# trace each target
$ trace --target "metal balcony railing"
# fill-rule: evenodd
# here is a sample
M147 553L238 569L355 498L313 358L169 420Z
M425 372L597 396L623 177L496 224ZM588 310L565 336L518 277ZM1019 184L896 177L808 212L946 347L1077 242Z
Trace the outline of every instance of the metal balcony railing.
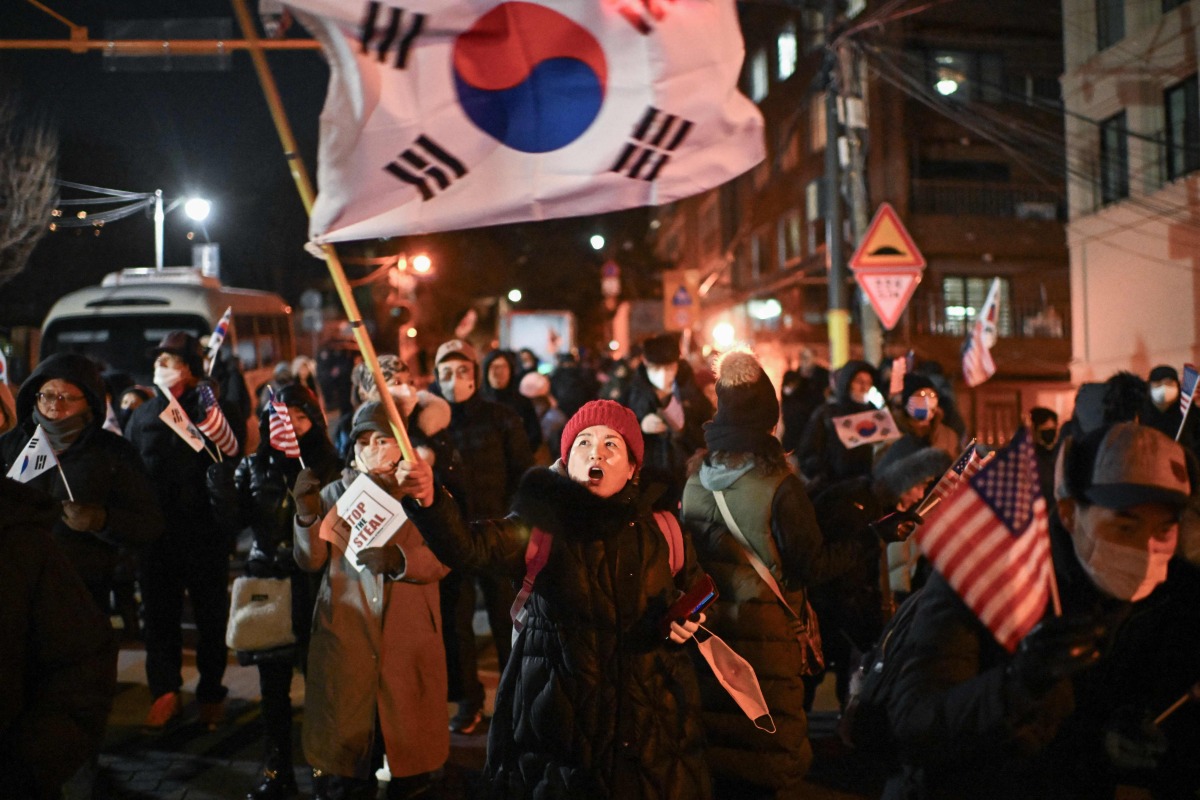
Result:
M912 182L912 212L920 214L973 215L1021 219L1065 221L1065 202L1063 192L1047 189L1038 185L1015 184L973 184L954 181L918 179Z

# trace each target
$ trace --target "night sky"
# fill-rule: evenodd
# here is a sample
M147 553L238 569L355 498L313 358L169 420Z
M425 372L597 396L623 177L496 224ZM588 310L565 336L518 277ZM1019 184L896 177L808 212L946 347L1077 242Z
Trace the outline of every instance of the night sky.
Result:
M60 137L60 179L140 193L161 188L167 198L195 194L213 200L213 212L206 224L209 240L220 243L223 280L229 284L277 291L295 305L304 288L329 286L324 264L305 253L307 221L247 53L234 53L230 71L107 72L100 53L76 54L59 50L0 50L0 90L16 91L32 118L45 119ZM453 315L475 295L499 295L516 285L524 291L526 307L571 307L579 313L585 335L599 302L599 256L587 247L587 236L599 230L616 243L633 243L619 254L629 280L643 272L643 291L654 284L645 273L651 260L645 249L646 210L633 210L590 220L572 219L431 236L374 247L429 251L439 272L429 287L445 307L433 323L449 329ZM97 237L90 227L47 233L22 274L0 288L0 326L39 325L55 299L68 291L95 284L110 270L154 264L154 225L151 216L139 214L106 225ZM318 118L329 73L317 51L267 54L309 173L315 177ZM161 17L168 11L179 17L225 17L236 27L230 3L190 0L186 3L47 0L51 8L76 24L89 26L92 39L104 38L105 20ZM2 38L67 38L67 28L31 5L6 3ZM178 209L165 221L165 264L177 265L191 262L190 229L203 241L203 232ZM64 199L86 196L75 190L63 189ZM296 25L292 36L307 35Z

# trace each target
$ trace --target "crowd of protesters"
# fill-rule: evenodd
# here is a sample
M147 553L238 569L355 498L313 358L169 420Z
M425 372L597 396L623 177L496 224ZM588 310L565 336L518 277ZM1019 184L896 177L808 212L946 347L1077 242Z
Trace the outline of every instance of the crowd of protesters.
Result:
M379 769L387 768L387 797L438 799L451 736L489 733L485 781L502 798L801 798L814 756L806 725L816 689L830 673L842 708L854 701L856 671L904 603L911 612L883 721L892 746L869 756L888 774L885 797L1112 797L1119 785L1141 786L1156 798L1193 797L1200 788L1200 513L1197 503L1196 427L1180 408L1180 375L1168 365L1081 388L1070 420L1038 407L1027 416L1034 487L1018 502L1046 504L1061 614L1051 607L1014 650L1003 647L913 537L935 484L974 448L940 365L910 362L903 377L858 360L829 372L805 348L776 385L752 351L736 348L710 363L682 351L677 337L664 333L641 341L629 358L601 365L568 353L545 365L532 352L482 351L461 337L442 343L424 377L395 355L380 354L378 372L327 353L278 365L270 382L249 392L229 357L208 365L197 338L176 330L148 351L156 386L142 387L75 354L47 358L11 397L4 386L0 458L9 477L0 486L0 593L13 610L0 641L21 645L0 661L0 761L23 796L54 797L72 784L85 797L115 688L116 640L106 616L144 640L150 701L143 727L154 736L189 714L181 694L185 597L196 623L197 719L214 730L224 724L231 557L244 548L245 576L285 585L287 644L235 652L260 673L264 761L248 800L295 797L299 765L312 768L315 798L375 798ZM389 537L353 548L342 498L366 485L405 509L406 519ZM493 709L486 708L474 622L484 610L502 674ZM895 434L864 442L844 432L849 418L886 410ZM291 681L297 668L305 677L302 753L293 753ZM677 608L709 576L717 602ZM407 458L385 406L394 404L417 458ZM248 415L259 430L257 450L242 453ZM132 562L142 603L134 604Z

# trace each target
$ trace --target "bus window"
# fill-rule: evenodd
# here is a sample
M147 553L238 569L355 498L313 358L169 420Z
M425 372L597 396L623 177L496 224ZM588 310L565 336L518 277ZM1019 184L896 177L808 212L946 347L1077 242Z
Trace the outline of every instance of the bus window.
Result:
M171 330L184 330L198 337L208 333L208 322L200 317L186 314L154 315L152 326L148 326L146 317L113 315L101 317L63 318L52 321L45 329L41 349L43 355L62 352L78 353L90 357L106 370L127 372L141 383L149 383L153 359L146 353Z

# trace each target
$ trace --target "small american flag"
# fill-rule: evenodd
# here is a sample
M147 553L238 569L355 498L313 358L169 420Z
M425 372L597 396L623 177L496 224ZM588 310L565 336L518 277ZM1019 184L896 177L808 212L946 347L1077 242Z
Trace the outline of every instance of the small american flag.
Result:
M270 412L269 421L269 444L290 458L300 458L301 452L288 409L285 403L277 400L271 389L269 403Z
M1184 370L1180 390L1180 408L1182 416L1180 428L1175 438L1178 442L1182 433L1200 374L1195 365L1189 363L1184 365Z
M957 492L940 504L914 534L923 552L1004 648L1013 653L1023 637L1042 617L1050 597L1052 567L1046 507L1039 490L1033 446L1027 432L1022 431Z
M977 314L962 351L962 369L964 381L969 388L983 383L996 372L996 366L990 352L991 343L995 338L999 313L1000 280L995 278L990 288L984 304Z
M205 417L195 425L209 440L213 442L224 455L233 457L238 454L239 446L235 435L220 407L210 385L201 382L198 389Z
M915 512L922 515L927 511L951 493L958 485L964 473L972 463L979 462L976 453L976 440L972 439L960 456L941 477Z

